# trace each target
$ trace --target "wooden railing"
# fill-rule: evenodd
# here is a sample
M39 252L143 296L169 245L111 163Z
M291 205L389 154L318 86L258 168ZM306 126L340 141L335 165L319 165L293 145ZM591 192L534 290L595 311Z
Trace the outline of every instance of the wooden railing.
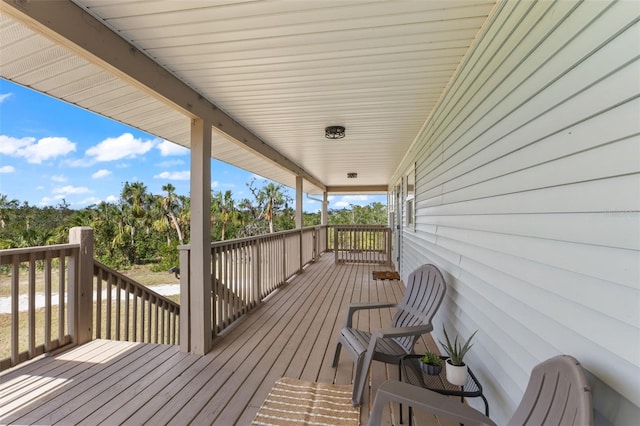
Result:
M4 321L0 322L0 372L47 352L53 351L66 345L77 345L95 338L178 344L179 305L99 263L93 259L93 231L89 228L74 228L70 230L69 244L0 250L0 294L1 306L9 305L8 312L0 312L0 317L10 317L10 326L6 328Z
M220 333L240 317L255 308L261 301L314 260L326 249L327 233L328 226L318 226L235 240L211 243L212 294L211 303L212 320L211 327L214 334ZM190 300L189 291L190 287L188 270L190 259L190 246L182 246L181 251L181 300Z
M94 294L95 300L93 314L94 322L93 337L114 340L177 345L179 341L179 319L180 305L160 295L122 274L94 260Z
M49 351L59 348L72 342L70 326L74 321L69 317L73 311L68 309L74 290L74 278L80 244L63 244L41 247L0 250L0 268L4 269L0 282L0 297L10 305L9 312L0 312L0 316L10 316L10 331L3 327L0 331L4 336L0 340L0 371L4 370Z
M345 263L369 263L390 264L391 260L391 231L389 227L372 225L338 225L333 227L333 247L336 264Z
M179 343L181 306L154 292L93 259L93 231L89 228L73 228L70 233L70 244L0 251L0 267L7 270L0 282L0 296L10 301L9 315L11 322L10 330L0 329L0 371L68 344L80 344L95 338L174 344ZM255 237L211 244L212 287L211 292L211 329L216 335L254 308L279 287L326 251L334 250L338 262L388 262L390 250L390 228L374 226L318 226ZM189 300L189 246L181 247L181 300ZM20 309L20 299L26 300L26 309ZM188 315L188 306L182 306L183 315Z

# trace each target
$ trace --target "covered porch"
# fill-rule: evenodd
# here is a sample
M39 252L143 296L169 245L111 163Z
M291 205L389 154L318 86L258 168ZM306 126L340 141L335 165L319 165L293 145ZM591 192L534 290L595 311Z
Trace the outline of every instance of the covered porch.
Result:
M190 302L179 307L189 309L188 334L180 333L183 350L216 367L194 378L209 393L188 399L174 396L181 408L170 412L172 421L188 423L183 412L214 416L217 424L226 424L216 410L234 410L239 424L250 418L275 377L290 374L325 381L335 331L348 295L306 312L302 303L338 296L323 289L341 271L344 282L356 283L351 296L379 290L356 266L332 266L319 275L308 297L285 299L304 284L289 285L230 330L212 337L211 310L204 302L212 293L209 207L213 156L296 189L296 212L304 192L327 199L328 194L378 192L388 193L394 264L403 278L422 263L434 263L445 273L450 289L434 324L437 338L443 325L464 337L480 329L469 359L485 388L496 423L507 423L525 389L532 366L559 353L573 354L584 365L593 393L595 424L635 424L640 416L640 304L640 120L640 7L636 1L477 1L265 2L222 0L204 8L192 2L114 2L106 0L77 0L61 2L2 0L3 60L2 77L136 127L191 149L192 240ZM254 319L277 319L276 313L308 323L315 335L292 323L277 336ZM326 139L323 130L332 125L345 125L348 137L341 141ZM293 280L311 283L325 256ZM248 358L270 366L264 372L250 371L242 361ZM151 399L168 389L150 384L154 397L143 402L145 409L156 410ZM304 338L324 338L317 351ZM244 343L272 345L252 352ZM31 410L34 403L25 398L19 410ZM335 380L351 377L342 365ZM184 389L196 393L183 373ZM160 382L176 381L160 374Z
M249 424L277 379L284 376L328 383L347 384L351 382L353 362L344 354L337 369L331 367L337 332L344 324L345 307L351 302L380 301L400 301L405 286L400 280L373 280L371 272L391 268L375 264L335 263L332 253L325 253L273 294L262 305L216 337L212 351L202 357L182 352L177 345L149 344L96 339L67 351L34 360L4 374L0 386L0 403L3 407L0 424L220 424ZM397 378L397 369L375 362L372 368L371 385L361 408L361 423L366 424L374 390L387 378ZM357 327L375 329L389 324L392 310L386 309L375 315L360 315ZM387 411L384 424L398 424L398 406ZM434 418L418 414L417 425L444 424ZM435 347L430 337L419 340L417 351Z

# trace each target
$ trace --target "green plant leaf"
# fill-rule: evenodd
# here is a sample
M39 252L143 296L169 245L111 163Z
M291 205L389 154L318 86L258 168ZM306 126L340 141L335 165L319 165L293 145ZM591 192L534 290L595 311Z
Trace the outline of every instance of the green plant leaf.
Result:
M443 332L446 340L446 344L439 340L439 342L443 347L445 351L451 359L451 362L455 365L459 366L464 364L463 360L466 353L470 350L473 345L470 343L473 337L474 337L478 330L475 331L463 345L458 340L459 336L457 334L454 340L453 345L446 331L446 329L443 324Z

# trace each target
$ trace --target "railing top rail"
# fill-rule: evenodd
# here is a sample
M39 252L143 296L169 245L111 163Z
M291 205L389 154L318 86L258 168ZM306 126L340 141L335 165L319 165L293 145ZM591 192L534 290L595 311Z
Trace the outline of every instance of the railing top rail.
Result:
M329 227L326 225L316 225L318 226L307 227L300 229L296 229L281 231L271 234L265 234L254 236L242 238L221 241L211 242L211 248L214 248L227 245L234 245L258 241L271 239L286 235L293 234L310 231L314 229L321 229L324 227ZM180 250L189 250L191 245L182 245L177 248Z
M54 245L41 246L21 248L6 249L0 250L0 265L10 264L9 259L12 257L18 256L20 257L34 253L41 253L63 251L77 249L81 248L79 244L58 244ZM44 257L40 257L35 260L40 260Z
M103 271L111 273L114 276L129 284L133 287L142 291L142 292L155 297L159 299L164 300L170 305L174 308L179 310L180 305L169 299L152 290L145 286L138 283L125 275L114 270L94 259L94 266Z
M352 224L342 224L338 225L329 225L332 227L339 229L362 229L379 230L383 230L390 229L389 226L385 225L372 225Z
M267 240L301 232L305 233L315 229L331 228L335 228L339 230L379 230L381 231L390 229L388 225L373 225L357 224L345 225L333 224L331 225L319 225L297 229L282 231L271 234L266 234L229 240L212 242L211 244L211 248L217 248L229 245L239 245ZM190 250L190 245L182 245L177 248L180 250Z

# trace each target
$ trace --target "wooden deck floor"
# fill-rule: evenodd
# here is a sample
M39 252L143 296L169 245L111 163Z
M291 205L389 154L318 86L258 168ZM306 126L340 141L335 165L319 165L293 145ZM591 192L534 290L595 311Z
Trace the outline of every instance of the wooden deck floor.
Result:
M45 357L5 373L0 378L0 424L34 424L139 425L143 424L248 425L277 378L285 376L330 383L347 384L352 380L352 361L344 353L337 369L331 367L337 332L343 325L346 304L360 301L399 301L405 287L400 281L373 281L371 271L388 269L371 265L333 265L333 256L325 255L270 298L258 310L247 316L223 336L216 339L214 351L203 357L180 353L175 346L97 340L54 356ZM372 392L387 378L396 378L397 368L373 362L370 390L361 409L361 423L366 424ZM379 313L359 316L359 328L378 328L389 323L392 311L384 310ZM387 424L397 424L397 406L388 410ZM417 420L420 425L442 424L433 417L424 417ZM428 338L419 343L419 351L434 343Z

